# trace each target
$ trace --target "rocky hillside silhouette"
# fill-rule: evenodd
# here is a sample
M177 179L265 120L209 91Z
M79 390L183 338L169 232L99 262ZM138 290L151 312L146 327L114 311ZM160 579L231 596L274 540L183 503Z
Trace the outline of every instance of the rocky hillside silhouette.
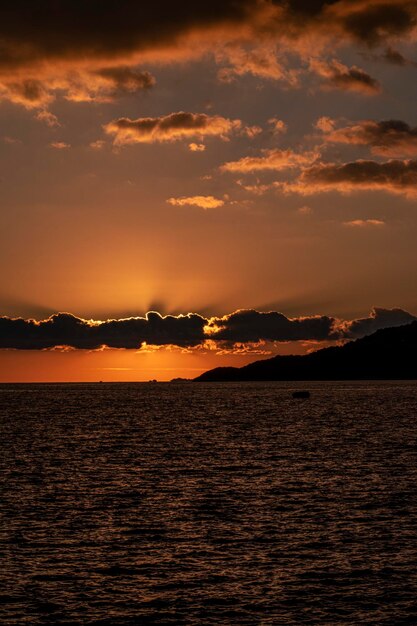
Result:
M207 371L195 379L197 382L216 381L329 380L368 380L413 379L417 378L417 321L407 325L394 328L386 328L366 337L348 343L342 346L325 348L303 356L277 356L270 359L257 361L241 368L221 367Z

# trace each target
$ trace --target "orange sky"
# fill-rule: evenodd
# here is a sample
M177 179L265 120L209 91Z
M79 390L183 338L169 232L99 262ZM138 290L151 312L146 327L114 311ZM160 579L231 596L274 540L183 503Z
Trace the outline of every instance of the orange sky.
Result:
M0 268L0 381L139 380L191 377L218 365L239 365L275 354L306 351L409 319L393 308L416 314L417 157L416 6L411 0L337 0L330 2L248 0L174 5L159 0L151 6L129 0L111 10L64 0L58 12L42 11L43 0L30 10L21 0L0 8L0 36L5 43L0 63L0 153L1 165ZM67 334L75 349L56 351L51 336L28 351L28 326L17 332L8 322L16 318L42 320L64 311L84 320L143 318L149 310L174 316L191 312L206 319L227 317L220 335L191 340L158 333L158 349L141 348L145 335L138 334L134 349L83 349ZM231 316L242 309L283 314L272 318ZM314 328L316 317L327 323L325 332ZM349 320L362 320L358 326L344 325Z

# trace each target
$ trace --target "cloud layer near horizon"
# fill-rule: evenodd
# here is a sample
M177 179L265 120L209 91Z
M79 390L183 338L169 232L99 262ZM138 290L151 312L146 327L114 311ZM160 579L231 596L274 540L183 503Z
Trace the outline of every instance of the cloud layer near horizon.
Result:
M40 321L18 318L0 317L0 349L33 350L52 349L58 347L93 350L105 347L111 348L140 349L143 345L193 347L201 345L208 340L230 344L252 344L261 342L320 341L337 341L362 337L382 328L402 325L415 321L417 317L401 309L374 308L368 317L346 321L327 316L317 316L290 318L278 312L261 312L254 310L239 310L225 316L208 318L195 313L175 316L163 316L156 312L148 312L146 316L103 321L86 320L67 313L59 313Z

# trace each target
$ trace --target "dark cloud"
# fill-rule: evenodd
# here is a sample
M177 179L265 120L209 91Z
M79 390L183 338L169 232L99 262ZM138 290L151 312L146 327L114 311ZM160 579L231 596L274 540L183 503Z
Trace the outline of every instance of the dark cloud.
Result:
M54 97L50 90L42 83L44 82L34 79L22 79L24 80L0 83L0 99L6 99L17 104L23 105L26 109L40 108L48 105Z
M323 135L326 141L332 143L336 143L369 146L374 154L382 155L392 157L413 156L417 156L417 127L411 127L405 122L398 120L389 120L377 122L372 120L362 120L337 129L329 127L328 131Z
M379 82L362 69L354 66L345 70L334 69L333 73L329 78L329 83L333 86L340 89L357 91L369 93L379 93L381 89Z
M277 183L284 191L299 193L305 195L334 190L346 193L357 190L381 190L393 193L414 197L417 191L417 160L390 160L382 163L369 160L359 160L342 164L334 163L322 163L306 168L294 183Z
M212 0L208 2L156 0L150 3L133 0L61 0L57 2L42 0L31 2L24 0L5 1L0 4L0 39L1 43L0 68L7 69L29 66L46 61L70 62L76 60L89 63L92 59L117 60L142 53L169 49L177 51L189 33L209 34L215 29L224 43L244 36L248 39L265 34L295 40L305 33L332 36L342 39L348 38L371 45L379 44L392 37L407 36L415 26L416 0L330 0L326 2L319 0Z
M108 102L114 100L115 97L128 93L136 93L140 91L148 90L155 85L156 81L154 77L147 71L141 71L136 68L132 68L125 66L120 67L106 67L93 71L85 71L81 70L75 71L61 78L58 84L61 91L65 94L65 98L69 100L81 102L85 101ZM53 92L56 87L54 80L49 82L49 89ZM49 81L45 81L47 85Z
M329 35L337 34L345 38L350 38L360 43L373 46L383 43L391 38L404 37L412 31L416 24L416 5L414 0L331 0L327 2L320 0L289 0L285 2L275 2L275 4L286 7L285 17L288 25L295 23L301 29L313 30L326 29Z
M266 79L284 81L290 88L299 86L300 71L291 65L290 56L307 62L313 54L321 60L321 71L311 63L310 69L321 74L328 88L354 91L367 95L380 93L379 82L358 66L347 67L337 61L324 60L328 51L349 43L386 46L386 59L402 65L402 57L390 45L400 37L405 40L415 36L417 8L415 0L312 0L215 0L203 2L156 0L151 4L134 0L61 0L57 2L42 0L30 3L26 0L0 2L0 98L26 107L44 109L56 96L77 102L108 102L118 95L150 88L155 82L151 75L136 68L150 62L168 63L201 57L210 51L219 67L219 79L229 81L248 73Z
M262 340L271 341L324 340L329 338L335 319L325 316L306 317L290 319L278 312L268 312L264 313L253 310L240 310L221 318L211 318L209 326L213 329L219 329L212 336L217 340L223 340L231 342L257 342Z
M234 131L241 129L242 124L240 120L231 120L217 115L213 116L202 113L191 113L182 111L159 117L140 118L133 120L126 118L120 118L111 122L103 127L106 133L114 136L114 144L121 145L139 143L146 143L163 142L196 137L213 136L224 138Z
M324 79L323 87L330 89L338 89L346 91L352 91L368 95L375 95L381 92L381 87L379 82L362 69L356 66L349 67L336 60L329 62L315 60L310 64L311 69Z
M45 0L29 3L25 0L17 0L12 3L3 1L0 6L0 39L2 43L2 53L0 57L0 67L17 67L46 59L61 60L100 58L106 59L127 56L134 53L175 43L180 36L195 28L209 28L229 23L234 24L245 22L257 3L252 0L212 0L208 2L195 2L190 0L174 3L167 0L156 0L151 3L128 0L113 1L109 0L61 0L57 2Z
M286 4L290 11L295 15L300 14L303 16L307 16L311 17L320 15L326 7L332 5L337 4L338 0L288 0ZM275 2L275 4L282 4L282 2Z
M401 67L409 65L415 65L413 61L411 61L403 56L399 51L390 46L388 46L383 53L363 52L360 53L363 58L367 60L380 62L380 61Z
M408 33L416 26L416 6L414 0L392 1L383 0L376 2L370 0L367 2L356 2L356 9L355 6L355 1L351 2L352 10L342 17L341 21L345 30L357 39L370 45L377 45L393 36L397 37Z
M130 92L132 93L141 90L151 88L156 82L154 77L148 72L140 72L127 67L112 67L108 68L104 68L96 72L97 75L109 81L115 93L122 92Z
M316 32L329 37L338 37L345 40L349 39L371 47L387 43L400 37L404 39L410 35L416 26L417 9L415 0L332 0L325 2L318 0L288 0L288 2L275 2L274 4L287 8L282 15L282 22L290 31L293 36L299 36L302 31L312 33Z
M220 345L255 344L260 342L325 341L337 341L362 337L382 328L407 324L417 318L403 310L374 308L368 317L350 321L343 321L327 315L289 318L278 312L261 312L254 310L239 310L222 317L206 318L196 313L174 316L163 316L156 312L149 312L146 316L100 321L85 320L67 313L59 313L39 322L31 319L0 317L0 349L37 350L65 347L92 350L104 347L112 348L139 349L144 345L165 346L171 345L188 348L200 346L208 339L213 340Z
M68 346L79 349L95 349L105 346L112 348L138 349L144 342L154 345L165 345L172 344L180 346L190 346L200 344L204 336L203 330L206 320L197 314L191 314L177 317L171 316L162 317L159 313L151 312L144 317L113 320L102 322L91 322L66 313L60 313L40 322L32 320L15 319L6 317L0 318L0 348L30 349L46 349L58 346Z
M406 66L409 62L400 52L396 50L391 47L388 47L382 56L383 60L394 65L401 66Z
M377 307L373 308L369 317L359 319L343 323L340 328L340 336L348 339L359 338L371 334L380 329L391 327L395 327L411 323L417 319L417 317L399 308L391 309L385 309Z
M11 80L0 80L0 99L5 99L29 109L37 108L42 110L43 115L51 115L45 109L55 97L58 92L68 100L80 102L107 102L112 101L115 97L125 93L135 93L142 90L147 90L155 85L155 78L148 72L126 67L106 67L92 72L77 70L61 76L44 76L41 80L33 78L18 78Z

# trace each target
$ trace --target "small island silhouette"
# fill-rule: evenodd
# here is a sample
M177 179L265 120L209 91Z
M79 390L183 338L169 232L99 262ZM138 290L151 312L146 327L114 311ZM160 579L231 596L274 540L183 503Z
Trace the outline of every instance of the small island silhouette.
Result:
M280 381L303 380L398 380L417 379L417 321L407 325L379 330L373 334L347 343L342 346L325 348L303 356L277 356L264 360L259 360L240 368L228 367L220 367L207 371L193 380L197 382L226 381Z

